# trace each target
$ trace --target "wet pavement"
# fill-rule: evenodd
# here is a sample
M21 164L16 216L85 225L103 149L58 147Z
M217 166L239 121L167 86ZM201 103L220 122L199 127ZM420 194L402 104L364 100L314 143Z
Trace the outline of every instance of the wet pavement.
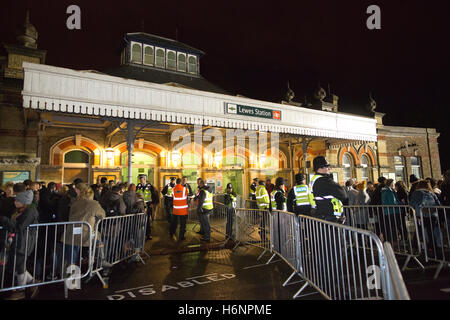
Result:
M262 248L240 246L233 251L233 242L225 243L225 236L217 232L211 233L211 243L201 243L198 224L188 223L185 241L169 238L167 221L157 221L152 228L153 239L146 242L145 249L149 256L144 258L145 265L140 262L123 262L115 266L108 281L109 286L105 289L96 275L86 283L87 278L83 278L80 290L69 290L68 300L217 300L290 300L304 283L299 277L294 277L286 287L282 285L292 272L288 265L279 259L275 259L269 264L264 264L271 257L268 252L258 261ZM437 280L433 280L436 265L428 265L424 271L420 268L411 260L403 276L412 300L450 300L450 268L443 268ZM64 290L62 284L42 286L36 300L64 300ZM325 299L312 288L308 286L296 300L323 300ZM399 265L403 265L405 257L398 257Z

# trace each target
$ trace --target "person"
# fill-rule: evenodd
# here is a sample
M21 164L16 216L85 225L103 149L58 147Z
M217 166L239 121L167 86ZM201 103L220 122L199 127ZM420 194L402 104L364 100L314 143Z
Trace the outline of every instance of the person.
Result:
M147 218L146 237L147 241L152 239L151 234L151 230L152 224L155 218L156 210L156 206L159 202L159 198L156 190L152 184L147 181L147 176L144 174L139 175L140 183L136 187L136 193L142 193L145 203Z
M431 207L442 206L437 196L433 191L428 181L424 180L419 180L416 184L415 191L410 196L410 204L416 212L417 218L423 220L425 231L425 240L428 245L428 249L436 249L436 254L442 254L441 250L442 248L442 235L439 226L439 220L438 211L429 208L423 209L426 207ZM434 236L434 245L433 242L433 234Z
M91 227L92 232L95 232L96 221L106 217L105 211L98 201L93 200L94 194L93 189L86 185L85 184L80 190L76 200L72 203L69 214L69 221L80 221L87 222ZM64 257L67 265L75 264L79 258L80 250L80 243L82 247L90 247L90 236L87 226L83 225L81 237L80 239L80 233L74 231L75 227L67 227L65 234L62 235L61 240L64 244ZM100 239L100 235L96 236Z
M12 182L8 182L1 188L1 192L0 198L6 198L11 197L14 195L13 186L14 188L14 183Z
M163 188L162 193L164 196L164 205L166 214L166 218L169 223L170 224L172 216L173 204L173 189L175 186L176 177L171 177L169 183Z
M141 213L146 211L145 201L142 193L137 193L136 196L136 201L133 206L130 212L132 214ZM147 239L151 240L151 236Z
M71 203L71 199L69 195L68 196L69 188L69 187L65 185L60 187L57 192L56 205L56 222L67 222L69 219L69 215ZM60 227L59 230L61 229Z
M441 192L440 199L442 206L450 206L450 170L447 170L443 175L443 181L440 188Z
M271 179L269 178L266 179L266 183L265 185L269 195L270 197L272 192L275 188L275 185L271 183Z
M102 208L104 209L107 217L123 215L127 214L126 213L126 205L121 194L121 187L118 185L114 185L109 193L106 194L101 203Z
M356 183L354 179L350 178L352 179L348 179L345 183L345 189L347 193L348 201L348 205L352 206L353 205L355 204L356 194L357 196L358 192L354 187L355 183Z
M441 193L441 190L437 187L437 183L435 179L431 177L427 177L429 178L424 179L430 183L431 188L433 191L433 192L437 195L438 199Z
M79 192L80 189L76 189L76 186L82 186L83 182L84 181L80 178L76 178L73 182L73 183L68 186L69 187L69 191L68 194L71 199L72 202L74 202L78 196Z
M381 197L381 190L384 188L386 179L384 176L382 176L378 178L378 183L372 195L370 205L380 205L382 204Z
M3 197L1 198L0 199L0 216L5 216L9 218L10 218L16 209L15 205L14 204L15 200L14 187L14 183L10 182L12 183L9 183L5 184L4 189L5 192ZM3 241L4 238L0 238L0 242ZM1 242L0 245L2 245Z
M372 181L368 181L367 184L366 191L370 198L371 199L372 199L374 191L375 191L375 186L373 182Z
M183 176L182 178L182 182L181 184L185 187L187 188L188 192L188 206L190 201L194 196L192 189L190 185L187 181L187 176Z
M258 208L257 207L256 200L256 189L258 185L258 178L253 178L253 181L249 188L249 190L250 200L251 200L249 208L254 209Z
M40 198L39 199L40 195L39 191L40 187L40 184L37 182L32 181L30 184L29 189L30 190L32 190L34 195L33 199L33 203L37 206L38 206Z
M144 195L141 193L136 193L136 185L133 183L129 185L128 190L123 193L123 199L126 206L126 214L130 214L135 212L132 212L137 200L137 194L139 194Z
M57 197L55 192L56 190L56 183L50 182L47 187L41 191L39 196L40 200L38 205L39 217L39 223L49 223L54 221L56 213L55 207L56 203L55 202Z
M415 174L411 174L409 178L409 181L411 185L409 193L410 193L410 194L414 192L416 187L416 184L419 180Z
M314 200L316 204L316 214L317 218L332 222L345 223L345 217L343 214L343 205L348 205L348 198L346 192L343 187L336 183L330 173L330 165L327 159L323 156L316 156L313 160L313 169L315 174L311 179L310 187L314 196Z
M101 187L101 186L97 184L93 184L90 186L94 192L94 200L99 201L100 201Z
M170 225L170 236L173 240L179 222L180 225L178 238L180 241L185 240L186 224L188 213L188 189L182 185L182 179L177 178L175 187L173 189L173 209L172 214L173 214Z
M311 210L315 207L314 196L310 188L306 184L305 174L299 173L295 175L296 185L290 190L287 199L287 207L288 211L292 212L297 215L301 214L304 215L311 215Z
M355 228L367 229L368 221L369 223L368 217L368 213L366 209L359 207L367 205L370 201L370 197L367 191L366 185L366 181L362 181L356 185L357 194L355 198L354 205L358 206L352 210L352 218L351 225L357 227Z
M211 231L210 226L210 222L209 218L211 213L213 212L214 205L213 204L213 196L208 185L207 186L202 178L199 182L199 186L200 190L198 198L198 203L197 212L201 226L201 230L203 231L203 236L200 240L209 244L210 240L210 235Z
M284 178L282 177L278 177L275 181L275 187L271 194L271 210L278 210L287 211L287 199L285 195L284 182Z
M9 254L5 269L6 276L4 285L11 286L15 275L17 280L13 283L19 286L23 286L36 281L26 268L26 261L28 257L33 251L35 243L36 233L36 228L27 229L32 224L38 223L38 213L36 205L33 202L34 195L32 190L27 190L17 194L14 203L17 210L14 213L10 218L3 216L0 217L0 225L9 232L11 242L9 250ZM23 299L27 296L24 289L14 291L5 299L12 300L18 300ZM31 298L35 297L38 291L38 286L30 287L31 293Z
M405 183L402 181L400 180L395 183L395 190L397 194L397 197L401 205L408 205L408 192Z
M265 186L265 181L261 178L258 183L259 183L258 187L256 189L256 202L259 210L269 210L270 206L270 200L269 195ZM261 238L261 241L265 242L267 241L266 234L266 228L268 216L265 212L258 211L257 214L258 215L260 219L260 223L259 234Z
M398 237L398 232L401 232L402 237L404 240L407 234L406 229L403 213L406 210L399 210L397 206L401 204L394 189L394 179L387 179L383 188L381 192L382 204L384 206L382 211L384 216L379 217L380 222L381 232L383 235L385 241L389 241L394 247L397 245Z
M237 196L235 191L233 189L232 183L228 183L226 187L226 192L224 196L224 204L227 208L227 218L226 231L227 239L231 239L233 230L232 227L233 227L233 223L236 207Z

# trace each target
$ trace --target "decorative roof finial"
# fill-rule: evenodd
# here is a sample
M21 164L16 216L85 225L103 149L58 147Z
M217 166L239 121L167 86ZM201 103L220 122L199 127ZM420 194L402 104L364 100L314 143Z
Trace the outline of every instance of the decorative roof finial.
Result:
M20 26L18 30L17 41L23 46L35 49L37 48L37 45L38 33L35 27L31 24L30 19L30 12L28 9L26 13L26 18L24 24Z
M285 98L288 103L291 103L294 97L295 97L295 93L291 89L289 85L289 80L287 83L287 87L288 89L285 95Z
M318 86L314 93L314 96L317 100L322 101L324 100L326 96L326 92L320 85L320 80L318 83Z
M372 98L372 95L370 91L369 94L369 100L366 106L367 110L372 111L370 112L375 112L376 107L377 105L376 101Z

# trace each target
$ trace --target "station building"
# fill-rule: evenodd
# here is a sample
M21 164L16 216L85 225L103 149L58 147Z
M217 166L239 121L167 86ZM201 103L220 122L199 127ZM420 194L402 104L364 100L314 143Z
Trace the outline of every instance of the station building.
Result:
M342 184L348 179L375 181L381 176L405 181L408 186L408 176L413 173L420 178L431 177L440 179L441 172L437 139L439 135L435 129L388 126L383 125L383 113L375 111L376 102L368 98L367 114L363 116L344 112L344 106L339 106L337 95L329 95L320 87L312 94L313 98L309 104L294 102L289 95L279 103L258 100L230 94L210 82L201 75L200 64L204 52L177 41L141 32L126 34L117 68L100 72L93 70L73 70L58 66L45 65L46 51L37 48L37 33L28 16L15 44L2 43L3 55L0 60L0 184L27 179L68 184L78 177L89 183L95 183L102 177L117 181L131 181L136 183L138 174L146 174L149 181L161 190L171 176L187 176L190 183L195 185L197 177L205 178L217 194L221 193L228 182L232 182L239 194L247 198L252 179L285 177L291 186L295 173L301 172L312 175L312 159L318 155L325 155L330 162L335 180ZM254 141L249 138L242 150L234 143L220 151L209 147L220 134L226 147L227 131L239 129L246 133L256 132L257 139L264 138L266 148L253 148ZM182 138L174 142L174 132L188 132L189 148L177 148ZM235 156L228 156L231 147ZM270 148L276 141L278 149Z

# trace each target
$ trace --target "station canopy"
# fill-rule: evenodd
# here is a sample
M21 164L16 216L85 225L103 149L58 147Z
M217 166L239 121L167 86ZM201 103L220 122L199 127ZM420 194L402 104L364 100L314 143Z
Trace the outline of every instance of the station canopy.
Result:
M148 120L181 124L198 125L293 134L297 135L362 141L369 142L377 140L376 119L348 114L324 111L276 103L167 85L122 78L89 71L80 71L46 65L24 62L24 87L22 93L24 107L42 111L115 118L122 120L132 119L139 120Z

